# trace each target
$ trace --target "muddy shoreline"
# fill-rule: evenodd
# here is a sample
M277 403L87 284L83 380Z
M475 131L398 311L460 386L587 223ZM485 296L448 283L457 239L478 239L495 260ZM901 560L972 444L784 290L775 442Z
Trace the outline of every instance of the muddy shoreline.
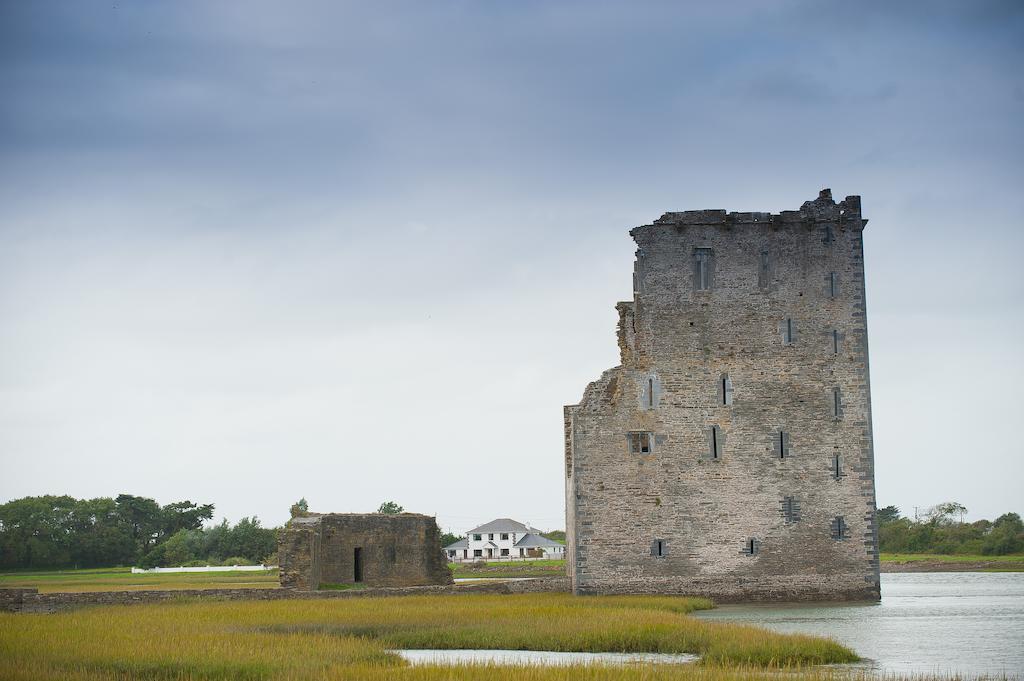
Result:
M1024 572L1024 560L1018 561L993 560L967 561L916 560L903 562L881 562L879 570L883 573L941 572L1011 571L1017 571Z

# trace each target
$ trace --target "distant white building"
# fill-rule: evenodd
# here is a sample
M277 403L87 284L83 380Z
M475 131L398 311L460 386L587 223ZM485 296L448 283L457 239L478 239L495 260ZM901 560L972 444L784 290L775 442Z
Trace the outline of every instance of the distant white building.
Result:
M565 545L542 536L539 530L507 518L494 520L469 531L466 538L458 541L444 548L449 560L459 562L463 561L540 558L565 558Z

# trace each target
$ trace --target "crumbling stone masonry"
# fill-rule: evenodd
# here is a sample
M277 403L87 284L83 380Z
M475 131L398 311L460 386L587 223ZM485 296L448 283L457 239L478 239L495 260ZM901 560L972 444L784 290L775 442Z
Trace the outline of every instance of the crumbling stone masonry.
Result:
M393 587L452 583L451 573L440 545L440 532L433 517L408 513L393 515L375 514L315 514L294 518L279 536L278 554L281 587L312 591L329 584Z
M827 189L797 210L773 214L712 210L671 213L630 231L637 244L633 301L618 303L621 364L587 387L581 402L564 409L568 571L574 593L662 593L706 595L723 601L879 599L879 580L862 235L861 198L852 195L837 205Z

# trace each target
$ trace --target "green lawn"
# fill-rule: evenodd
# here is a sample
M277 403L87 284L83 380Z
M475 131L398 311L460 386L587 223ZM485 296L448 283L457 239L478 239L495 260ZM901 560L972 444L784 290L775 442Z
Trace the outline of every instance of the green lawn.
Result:
M256 572L217 572L195 573L133 574L130 568L101 568L97 569L0 573L0 587L36 587L41 592L62 592L171 589L242 588L274 588L278 586L278 571Z
M520 561L496 561L480 565L476 563L450 563L454 578L496 578L551 577L565 576L565 559L556 560Z

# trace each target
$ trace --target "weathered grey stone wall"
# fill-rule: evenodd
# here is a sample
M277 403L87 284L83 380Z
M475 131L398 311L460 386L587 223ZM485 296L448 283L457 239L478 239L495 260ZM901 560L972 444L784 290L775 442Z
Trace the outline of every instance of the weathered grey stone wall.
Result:
M588 386L581 402L565 409L569 573L576 593L688 593L730 600L876 599L879 589L862 232L859 196L835 204L826 189L817 200L782 214L693 211L670 214L630 232L638 245L632 303L620 303L619 343L622 363ZM650 451L630 451L629 432L652 433ZM784 517L784 498L791 497L799 513ZM708 274L699 282L697 257L707 258Z
M358 547L362 570L361 583L374 586L406 586L451 583L451 575L440 544L440 532L433 517L418 514L405 513L396 515L380 514L325 514L293 519L288 527L279 536L280 584L284 587L315 591L323 584L354 584L356 580L355 555Z

